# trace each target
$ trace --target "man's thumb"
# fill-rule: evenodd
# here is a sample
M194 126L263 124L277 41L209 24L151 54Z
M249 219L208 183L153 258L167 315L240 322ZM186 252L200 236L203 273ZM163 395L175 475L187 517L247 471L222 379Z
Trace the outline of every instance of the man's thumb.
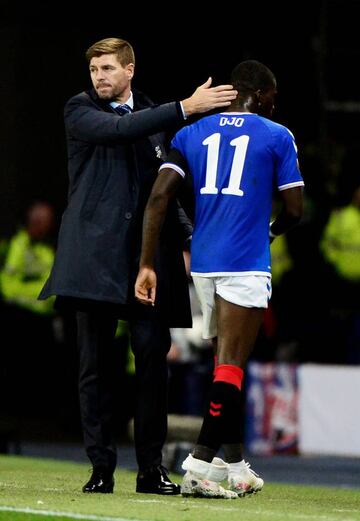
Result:
M203 88L209 88L211 86L212 82L212 77L209 77L206 81L206 82L199 87Z

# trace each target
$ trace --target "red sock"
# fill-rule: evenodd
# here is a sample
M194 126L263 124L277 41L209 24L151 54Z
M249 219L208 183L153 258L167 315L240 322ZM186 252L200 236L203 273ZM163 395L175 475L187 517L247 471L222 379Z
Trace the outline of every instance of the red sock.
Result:
M244 371L239 367L234 365L226 364L221 364L216 367L214 373L215 377L213 382L223 382L235 385L239 390L241 389L242 379L243 381Z

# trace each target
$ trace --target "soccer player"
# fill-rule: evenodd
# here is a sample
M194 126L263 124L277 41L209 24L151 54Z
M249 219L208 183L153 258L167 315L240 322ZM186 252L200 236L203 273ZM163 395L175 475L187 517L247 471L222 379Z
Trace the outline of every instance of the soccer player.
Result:
M168 202L175 194L185 178L191 176L195 198L194 230L191 248L191 272L201 304L204 322L203 337L213 339L216 350L216 364L208 407L196 445L181 466L186 470L182 485L182 494L186 496L220 497L231 498L259 491L263 486L263 481L243 458L241 439L241 390L246 362L253 348L271 293L270 243L273 238L287 231L301 220L303 204L302 194L303 180L298 166L297 151L293 135L287 128L270 120L274 107L274 99L277 87L273 73L260 62L250 60L239 63L232 72L232 84L239 94L226 112L208 116L180 130L173 139L167 161L161 166L144 217L141 263L135 289L136 296L142 303L153 305L156 295L156 275L154 269L154 257ZM282 202L281 210L269 227L274 187L279 191ZM226 462L215 456L222 445ZM230 488L226 489L219 484L226 477Z

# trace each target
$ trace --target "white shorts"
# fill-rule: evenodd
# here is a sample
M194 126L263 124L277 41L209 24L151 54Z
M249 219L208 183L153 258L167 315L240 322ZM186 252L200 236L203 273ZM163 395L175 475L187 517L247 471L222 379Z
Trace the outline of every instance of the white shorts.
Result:
M271 277L259 275L229 276L225 276L205 277L193 275L194 284L201 307L203 318L203 330L202 335L204 339L217 337L216 311L215 300L216 294L225 300L234 304L245 307L266 308L271 297Z

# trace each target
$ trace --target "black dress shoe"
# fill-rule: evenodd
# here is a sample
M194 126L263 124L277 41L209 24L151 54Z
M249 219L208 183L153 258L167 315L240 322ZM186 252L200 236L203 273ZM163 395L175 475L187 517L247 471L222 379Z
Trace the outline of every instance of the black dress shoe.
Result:
M169 477L166 470L163 466L159 465L159 466L150 468L144 471L139 471L137 477L137 481L136 492L145 493L149 493L165 495L176 495L181 493L181 489L180 485L172 482Z
M107 471L102 470L94 469L91 476L90 480L83 486L82 491L86 493L113 493L114 483L113 472L106 470Z

